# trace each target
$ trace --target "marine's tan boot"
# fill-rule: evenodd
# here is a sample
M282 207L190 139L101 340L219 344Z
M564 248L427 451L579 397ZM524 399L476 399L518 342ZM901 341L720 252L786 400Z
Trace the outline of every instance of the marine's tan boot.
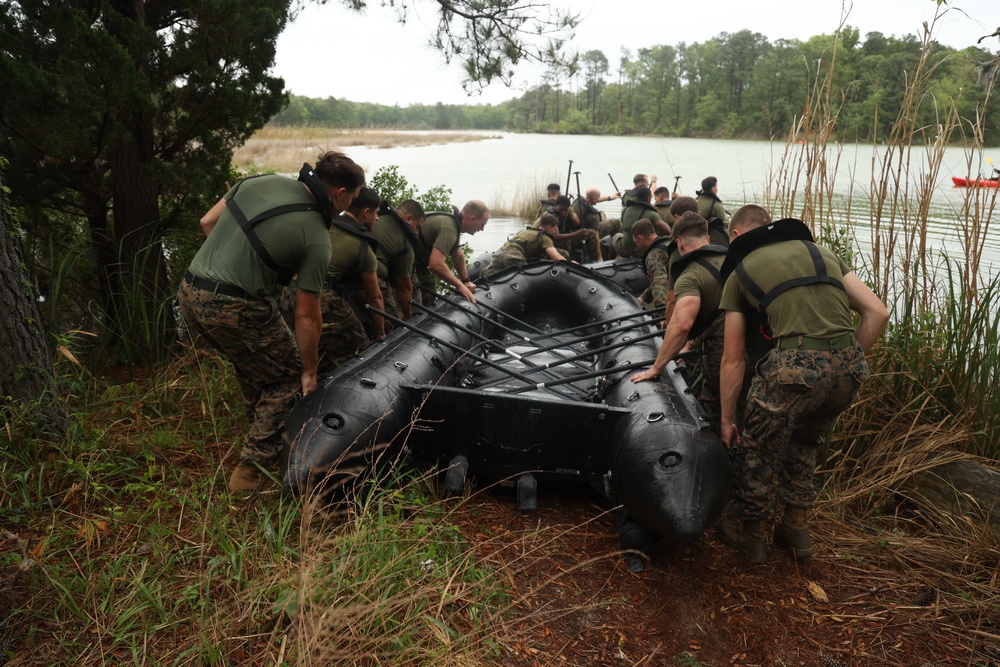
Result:
M766 562L768 555L768 550L765 532L765 520L750 520L740 521L727 517L718 525L718 533L723 542L735 548L745 555L748 560L757 563Z
M232 493L253 493L265 488L269 480L259 467L252 463L248 463L240 461L237 465L230 477L228 484L228 490Z
M786 505L782 521L776 526L774 534L774 542L785 550L796 560L805 561L812 557L816 553L816 548L811 539L807 522L807 509Z

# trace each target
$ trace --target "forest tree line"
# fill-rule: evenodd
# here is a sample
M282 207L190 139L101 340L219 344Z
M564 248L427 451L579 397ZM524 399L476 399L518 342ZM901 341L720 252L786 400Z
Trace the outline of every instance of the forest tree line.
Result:
M285 126L304 125L344 127L398 127L447 130L488 129L551 133L596 134L657 134L667 136L736 138L786 138L819 76L832 70L832 93L840 109L837 134L844 141L871 141L887 135L922 55L922 44L914 34L899 38L872 31L862 39L858 29L848 27L836 34L814 36L807 40L768 40L764 35L747 30L721 34L703 43L655 46L632 51L624 48L615 60L599 50L588 51L548 69L542 80L515 99L496 105L413 105L405 107L355 102L337 98L315 99L292 95L288 106L273 118L272 123ZM920 103L920 125L936 127L939 113L954 104L962 118L975 118L988 93L978 65L994 58L991 52L973 45L961 50L937 44L932 52L933 84L930 96ZM995 117L985 119L985 143L1000 139L1000 120Z

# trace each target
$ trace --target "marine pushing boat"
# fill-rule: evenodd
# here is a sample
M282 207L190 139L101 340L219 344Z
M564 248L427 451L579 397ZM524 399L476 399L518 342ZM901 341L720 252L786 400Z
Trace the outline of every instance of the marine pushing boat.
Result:
M653 363L662 334L658 321L619 283L597 269L561 262L544 261L502 271L478 282L476 304L448 296L435 308L416 306L420 313L319 383L321 387L296 404L286 423L287 456L282 485L293 492L347 493L382 464L438 465L445 470L444 489L461 492L468 475L516 484L519 507L535 508L537 483L571 480L588 484L619 506L619 534L623 547L641 550L658 540L691 543L720 516L732 485L728 454L688 386L684 372L672 361L660 382L631 383L630 372ZM630 567L641 570L641 562L632 557Z

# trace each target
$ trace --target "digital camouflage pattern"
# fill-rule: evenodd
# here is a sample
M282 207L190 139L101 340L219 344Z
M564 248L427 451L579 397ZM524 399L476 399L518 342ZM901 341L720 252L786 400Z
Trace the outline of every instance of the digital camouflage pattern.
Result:
M793 349L776 349L771 351L761 364L752 382L746 405L746 421L742 440L733 456L735 478L734 501L743 520L768 519L772 511L770 500L777 485L779 499L783 504L807 509L812 507L816 493L812 483L817 453L828 430L838 416L851 405L861 384L868 376L869 370L861 347L856 343L843 349L830 352Z
M513 266L522 266L527 263L527 259L523 250L518 246L513 244L507 243L494 253L491 261L487 267L481 272L481 277L486 278L506 268Z
M378 283L383 299L383 303L385 312L392 316L402 320L404 317L395 288L389 285L388 281L383 278L379 277ZM384 324L386 333L399 326L391 321L386 319Z
M622 223L620 218L609 219L605 218L599 223L598 230L599 236L602 238L606 236L612 236L622 231Z
M320 301L323 323L318 352L319 356L318 371L320 375L330 373L366 346L368 341L364 326L347 297L341 291L328 288L321 293ZM289 286L282 290L280 298L280 307L287 318L294 318L295 304L295 289Z
M724 345L723 337L716 336L707 336L702 339L702 354L699 359L700 371L699 400L709 413L712 425L719 425L721 418L721 405L720 394L721 368Z
M255 462L265 466L275 463L283 447L282 432L283 422L301 386L301 360L293 334L281 317L278 305L273 298L251 300L220 295L193 287L185 280L181 284L177 294L182 317L194 344L212 347L231 362L243 394L244 408L252 424L240 451L241 462Z
M672 289L669 270L669 255L665 249L655 248L645 255L644 263L649 285L642 295L643 301L651 308L656 310L665 309L668 299L668 293Z

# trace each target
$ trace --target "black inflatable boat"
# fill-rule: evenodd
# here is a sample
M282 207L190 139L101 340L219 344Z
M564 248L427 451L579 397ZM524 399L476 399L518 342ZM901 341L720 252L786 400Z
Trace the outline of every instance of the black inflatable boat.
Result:
M477 286L475 305L456 297L420 311L409 323L343 366L294 407L286 423L288 457L282 478L286 490L347 489L379 461L407 460L416 465L438 464L447 469L445 486L460 491L468 474L516 482L520 507L533 507L535 485L546 480L574 480L590 484L623 508L618 525L623 546L641 548L658 537L678 544L694 541L722 512L732 483L728 455L675 363L669 364L661 382L631 383L631 373L652 363L663 334L656 321L620 283L594 269L561 262L544 261L499 272Z

